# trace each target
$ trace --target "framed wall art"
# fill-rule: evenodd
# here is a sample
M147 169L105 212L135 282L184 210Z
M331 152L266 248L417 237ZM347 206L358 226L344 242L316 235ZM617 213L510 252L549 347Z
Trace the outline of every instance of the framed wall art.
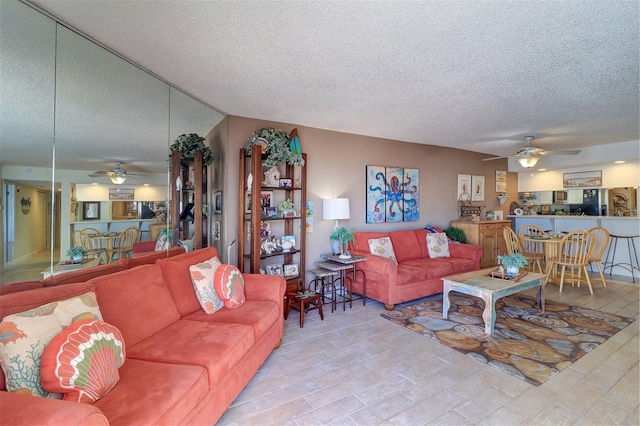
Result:
M595 187L602 186L602 171L586 171L588 172L583 172L563 173L563 188L588 187Z
M222 212L222 191L215 191L214 194L214 213L219 214L223 213Z
M485 181L485 177L481 176L473 175L472 178L472 184L471 191L472 189L471 197L471 201L484 201Z
M411 221L419 220L419 169L366 165L366 223L377 223Z
M457 192L456 199L458 201L471 201L471 175L462 174L458 174Z
M134 200L134 189L126 188L109 188L109 200Z
M100 220L100 202L83 202L83 211L82 220Z

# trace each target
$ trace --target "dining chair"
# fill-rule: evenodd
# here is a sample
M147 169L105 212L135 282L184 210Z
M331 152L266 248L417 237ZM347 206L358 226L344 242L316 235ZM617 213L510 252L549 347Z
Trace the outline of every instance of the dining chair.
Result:
M610 234L606 228L600 227L594 227L588 230L595 238L595 247L591 256L589 260L589 267L593 262L597 265L600 276L603 283L604 287L606 287L606 282L604 276L602 264L602 257L606 248L609 244L611 238Z
M131 257L131 252L133 248L133 244L138 240L139 232L139 227L132 226L125 229L117 238L113 250L112 261L116 259L115 255L117 254L119 258Z
M75 230L72 234L73 247L74 246L82 246L83 242L82 241L82 230Z
M106 263L106 249L102 247L101 241L93 239L92 236L101 234L98 230L94 228L85 228L80 231L80 237L81 245L85 250L85 257L90 258L101 258L101 263Z
M577 230L569 233L561 240L557 256L547 261L552 262L552 268L561 268L559 288L559 292L562 292L567 269L570 269L571 277L566 280L579 287L583 271L591 294L593 294L593 290L587 268L596 244L594 235L590 232L586 230Z
M524 252L523 254L529 254L533 256L541 256L544 262L544 243L538 242L520 240L521 246ZM545 231L537 225L529 224L525 224L519 228L518 233L518 237L529 236L527 237L536 236L545 236L547 235Z
M535 272L535 267L537 264L539 273L544 273L541 265L541 261L543 261L543 255L540 255L529 253L524 252L521 245L518 237L512 229L508 227L503 227L503 235L506 243L507 251L509 255L514 254L522 254L526 259L528 263L528 269Z

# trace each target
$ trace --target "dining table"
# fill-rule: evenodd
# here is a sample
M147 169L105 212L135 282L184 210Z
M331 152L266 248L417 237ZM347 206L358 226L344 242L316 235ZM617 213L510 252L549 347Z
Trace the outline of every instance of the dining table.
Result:
M105 247L106 263L109 264L111 263L113 258L114 242L119 236L120 234L116 232L104 232L106 233L96 234L90 236L91 240L101 240L105 242L104 247ZM100 244L98 245L101 247L104 245Z
M542 243L544 250L545 272L549 279L558 279L557 271L552 268L553 263L550 259L558 258L560 246L562 239L551 235L535 235L533 236L519 236L520 240L524 242Z

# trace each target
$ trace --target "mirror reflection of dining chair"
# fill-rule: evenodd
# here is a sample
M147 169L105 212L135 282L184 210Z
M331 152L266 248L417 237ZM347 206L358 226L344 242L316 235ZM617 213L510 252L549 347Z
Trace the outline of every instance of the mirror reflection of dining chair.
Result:
M139 232L139 228L133 226L126 228L117 238L113 250L112 262L119 258L123 258L130 257L133 248L133 244L138 240Z
M90 258L95 258L99 257L101 259L101 263L106 263L107 260L106 255L106 249L102 247L102 241L91 237L95 236L99 236L100 232L94 228L86 228L80 231L80 236L81 244L85 251L85 257Z
M559 288L559 292L562 292L565 279L565 274L568 268L571 276L566 278L574 285L580 286L583 272L591 294L593 294L591 282L587 269L588 264L596 245L594 236L591 232L584 230L579 230L568 233L561 241L557 256L552 259L548 259L552 264L552 268L561 268Z
M531 271L535 271L535 266L537 265L539 273L544 273L542 269L541 263L543 260L543 256L532 253L527 253L523 250L518 237L512 229L508 227L503 227L503 234L506 244L507 250L507 254L511 255L514 254L522 254L526 259L528 263L527 268Z
M595 238L595 247L591 256L589 260L589 265L591 268L591 264L595 263L598 269L603 284L606 288L606 282L604 276L602 264L602 257L606 248L609 244L611 238L610 234L606 228L600 227L595 227L588 230Z

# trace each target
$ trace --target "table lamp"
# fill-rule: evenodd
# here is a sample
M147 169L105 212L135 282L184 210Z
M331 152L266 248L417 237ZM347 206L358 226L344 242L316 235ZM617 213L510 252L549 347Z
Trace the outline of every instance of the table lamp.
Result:
M335 220L335 224L333 228L334 232L340 228L338 221L341 219L349 219L350 217L349 198L334 198L332 199L323 199L323 220ZM340 254L341 252L338 241L332 241L332 249L334 254Z

